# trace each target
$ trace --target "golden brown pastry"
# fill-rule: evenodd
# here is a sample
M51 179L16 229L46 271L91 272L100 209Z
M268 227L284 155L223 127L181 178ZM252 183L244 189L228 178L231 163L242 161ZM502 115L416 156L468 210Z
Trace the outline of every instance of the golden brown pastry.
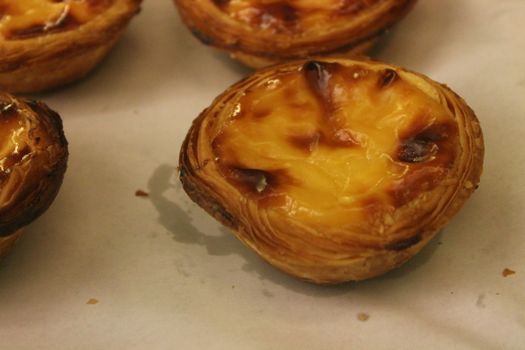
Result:
M174 0L183 20L190 29L202 42L230 52L232 57L251 67L258 68L279 62L316 55L356 55L368 51L385 30L403 17L415 4L416 0Z
M335 283L374 277L401 265L420 250L455 214L478 185L483 163L483 139L478 120L463 99L446 87L422 75L380 62L332 58L315 58L267 68L234 85L221 95L194 122L181 149L180 158L180 178L188 195L211 215L234 231L238 238L274 266L299 278L318 283Z
M20 229L31 222L43 213L51 204L60 188L67 163L67 142L64 136L60 116L41 102L17 99L7 93L0 93L0 247L0 257L6 254L20 235Z
M35 92L70 83L84 76L101 61L123 32L130 19L139 11L141 0L0 0L0 90L12 92Z

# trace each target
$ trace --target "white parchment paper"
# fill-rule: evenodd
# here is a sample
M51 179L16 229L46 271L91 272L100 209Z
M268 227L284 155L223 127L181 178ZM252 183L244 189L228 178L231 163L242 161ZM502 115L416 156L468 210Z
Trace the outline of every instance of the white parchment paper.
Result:
M377 52L377 57L425 74L452 87L466 99L481 120L486 142L485 170L480 187L461 212L425 250L399 270L370 281L334 287L313 286L285 276L258 258L186 197L175 175L179 147L193 119L224 89L250 71L196 41L180 21L170 0L146 0L142 11L113 52L94 73L80 83L38 97L62 114L71 152L69 167L61 193L50 210L27 229L13 253L0 264L0 349L486 349L525 349L525 70L525 0L421 0L411 14L391 32ZM151 193L149 198L134 197L138 188ZM505 267L517 272L505 278L501 274ZM367 321L358 320L358 313L370 315Z

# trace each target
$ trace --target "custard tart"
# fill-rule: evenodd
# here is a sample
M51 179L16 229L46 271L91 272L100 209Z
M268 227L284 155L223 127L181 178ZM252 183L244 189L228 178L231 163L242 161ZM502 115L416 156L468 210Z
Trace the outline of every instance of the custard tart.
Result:
M60 86L74 81L84 76L102 60L123 32L131 18L139 11L141 0L0 0L0 89L11 92L23 93L36 92Z
M387 29L406 15L417 0L174 0L185 23L198 39L204 43L228 51L232 57L253 68L260 68L275 63L317 55L329 55L350 56L367 52Z
M0 257L7 254L20 234L20 229L34 220L44 212L50 206L59 190L66 168L68 155L67 142L63 133L62 123L59 115L51 110L41 102L18 99L6 93L0 93L0 228Z
M361 280L377 276L401 265L423 248L429 241L458 211L478 185L482 169L484 146L479 121L464 100L447 87L419 74L381 62L340 58L317 58L297 61L264 69L232 86L221 95L193 122L180 152L180 179L189 197L219 221L231 229L240 240L274 266L296 277L316 283L334 283Z

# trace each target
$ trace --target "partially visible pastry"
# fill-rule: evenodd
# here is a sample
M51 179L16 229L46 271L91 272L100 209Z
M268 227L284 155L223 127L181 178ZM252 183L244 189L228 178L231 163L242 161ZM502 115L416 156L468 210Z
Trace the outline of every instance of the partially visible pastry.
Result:
M41 102L17 99L7 93L0 93L0 257L8 253L20 235L21 229L46 211L53 201L60 188L67 165L68 151L60 117Z
M113 46L121 35L132 17L139 11L141 0L0 0L0 90L21 93L37 92L66 84L83 77L99 63Z
M174 0L183 20L196 37L204 43L228 51L232 57L253 68L259 68L284 61L318 55L357 55L369 51L384 31L405 16L417 0Z
M12 250L17 241L20 237L22 233L22 229L17 231L9 235L4 237L0 236L0 259L4 257L6 255Z
M338 58L317 58L297 61L264 69L232 86L221 95L194 121L180 152L180 178L187 194L199 205L234 232L239 239L274 266L296 277L318 283L335 283L367 279L396 268L420 251L429 241L459 210L478 185L482 170L484 147L480 125L475 115L462 98L445 86L424 76L386 63Z

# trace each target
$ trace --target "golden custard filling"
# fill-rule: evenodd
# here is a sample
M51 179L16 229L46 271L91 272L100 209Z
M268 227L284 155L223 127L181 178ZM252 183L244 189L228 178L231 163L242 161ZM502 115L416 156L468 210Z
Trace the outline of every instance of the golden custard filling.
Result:
M30 128L29 121L20 114L15 102L5 101L0 100L0 181L4 175L8 175L11 171L12 167L22 162L30 156L32 151L29 141L29 132Z
M0 0L0 36L7 40L13 40L30 38L44 34L70 30L89 21L102 12L112 4L114 0L6 0Z
M234 19L260 29L278 33L290 33L299 32L306 29L310 29L324 26L343 16L355 16L382 0L213 0L217 7Z
M456 123L451 112L435 98L392 69L366 67L357 63L349 66L333 63L310 61L299 69L279 72L248 87L234 102L212 144L216 164L226 180L244 193L262 208L284 212L290 216L326 219L332 224L347 223L377 209L383 213L391 212L437 186L456 161L455 147L459 137Z

